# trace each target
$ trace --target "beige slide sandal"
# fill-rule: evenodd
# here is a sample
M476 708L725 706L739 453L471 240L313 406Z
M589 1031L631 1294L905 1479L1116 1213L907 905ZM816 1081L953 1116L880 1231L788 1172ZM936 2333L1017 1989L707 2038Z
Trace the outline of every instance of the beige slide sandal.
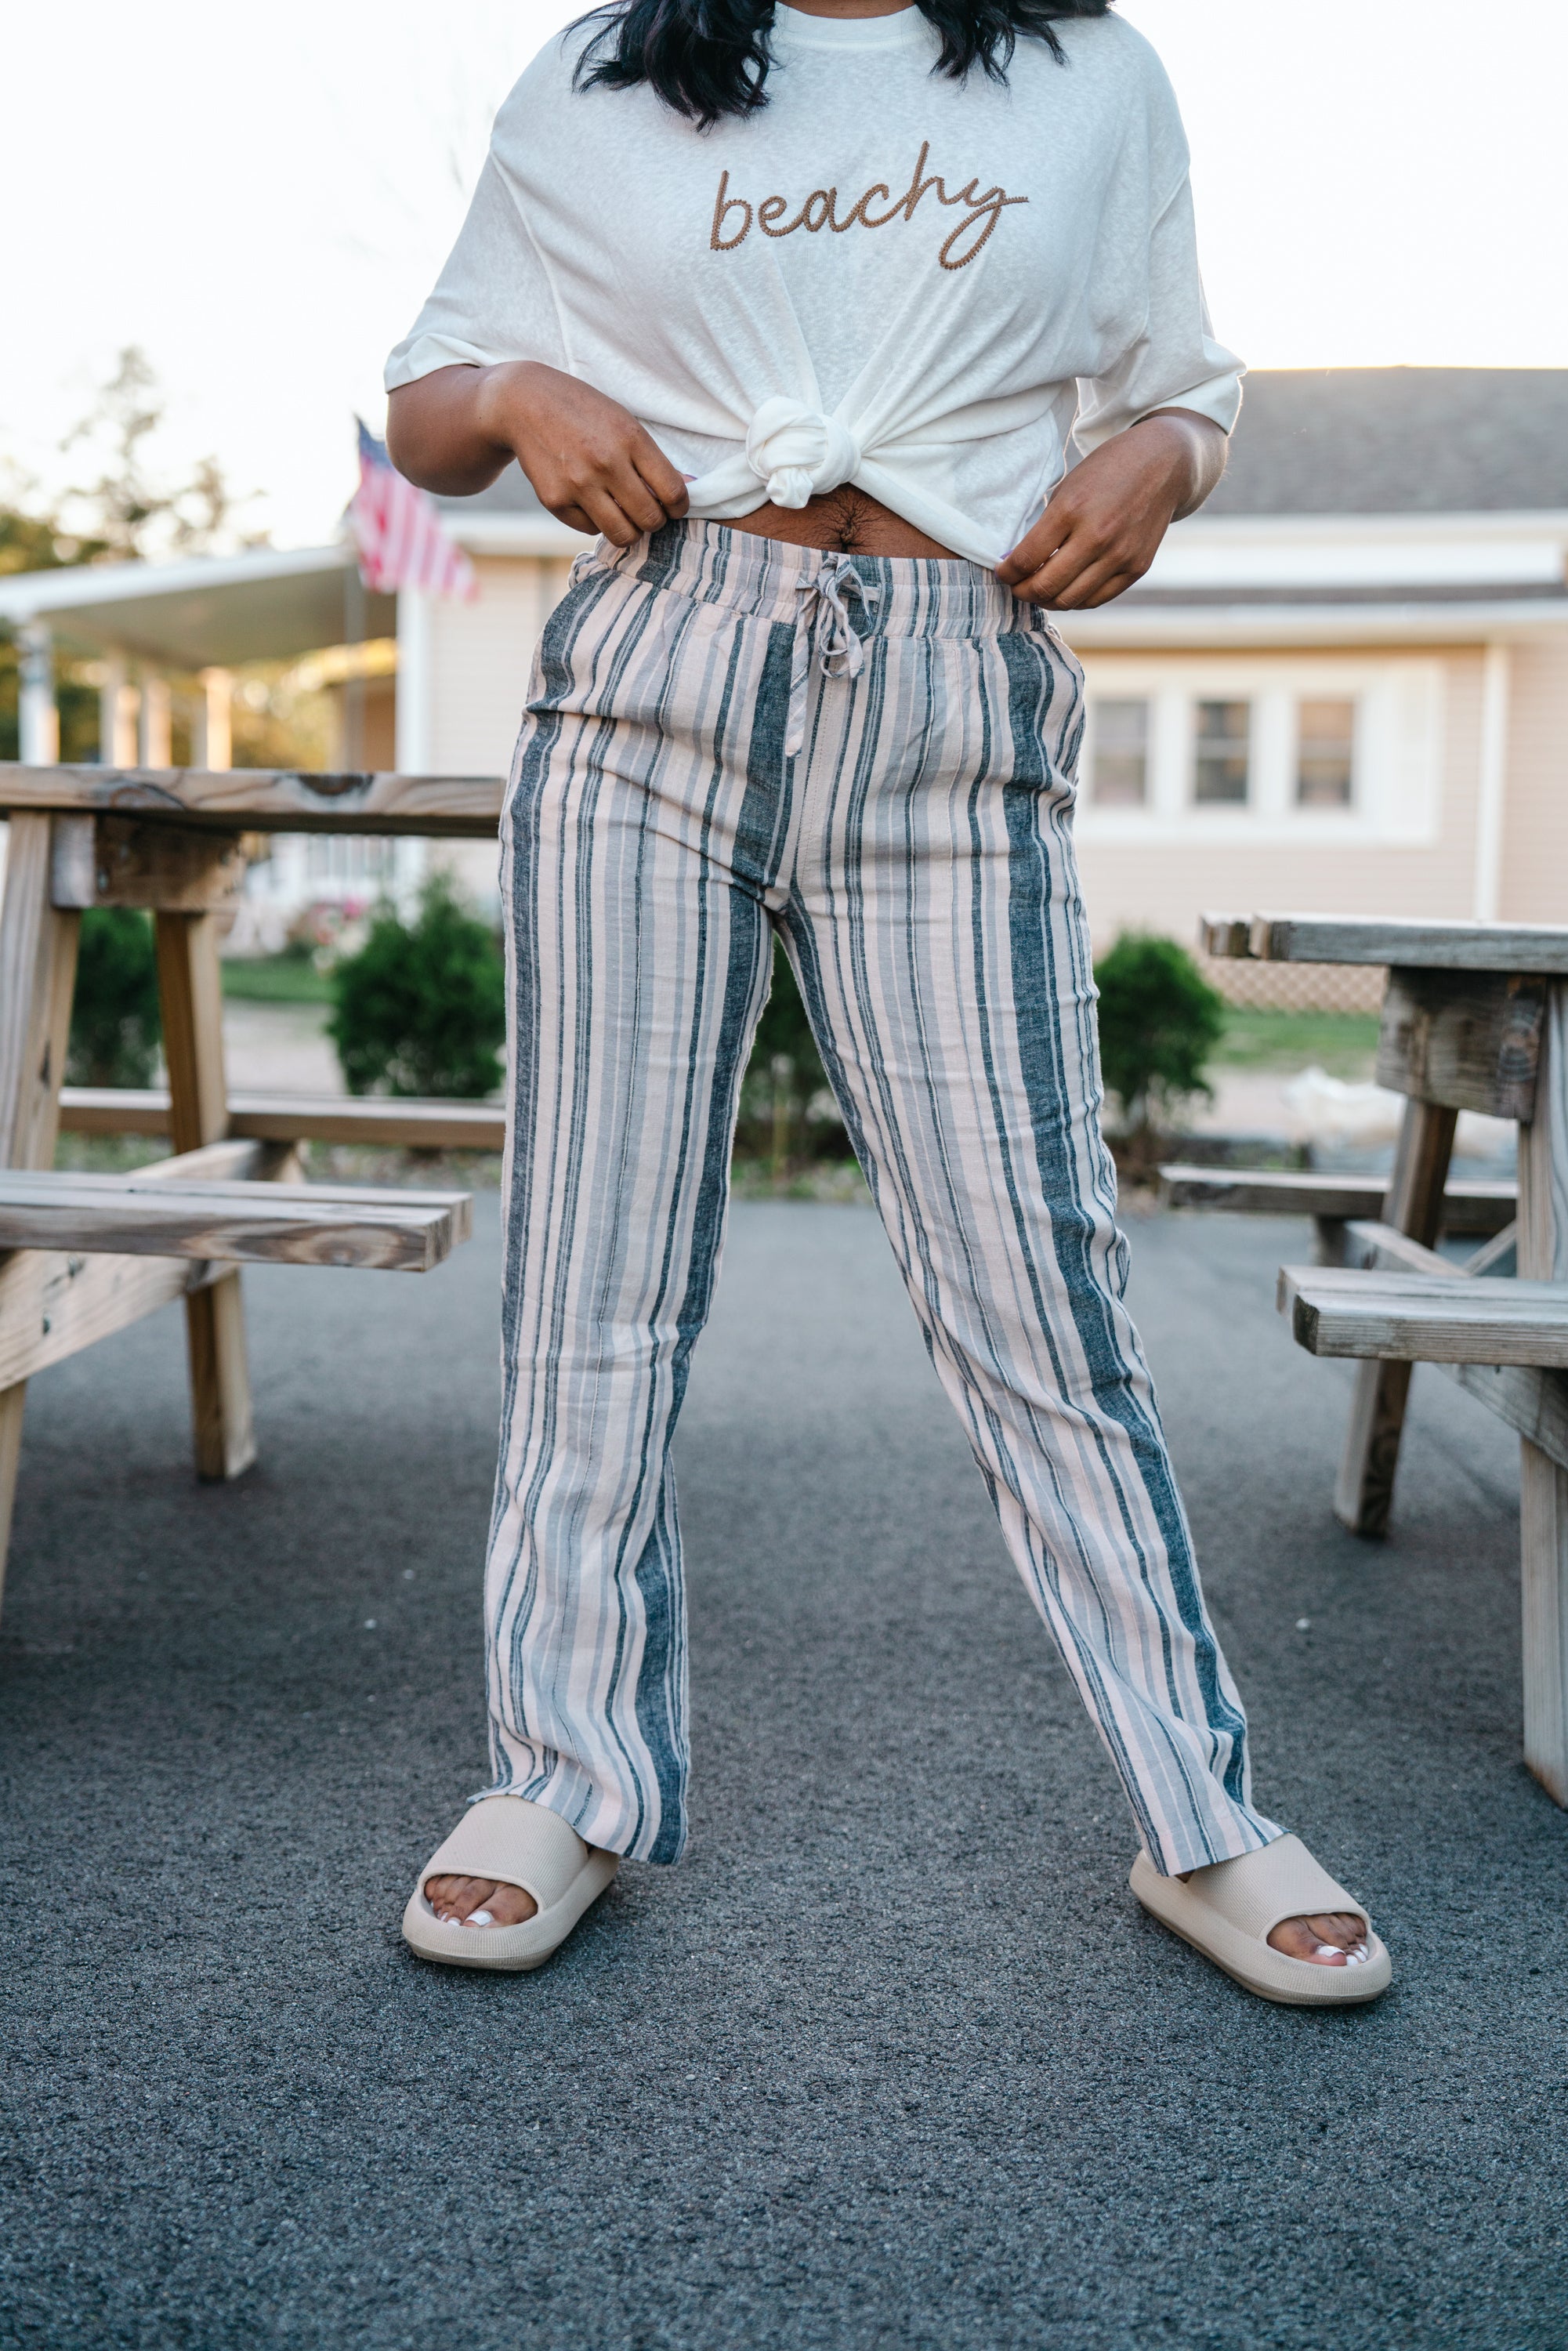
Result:
M1159 1875L1142 1850L1134 1863L1128 1884L1144 1908L1249 1991L1282 2004L1325 2006L1364 2003L1381 1995L1392 1979L1390 1953L1372 1929L1367 1910L1326 1874L1300 1839L1287 1834L1246 1855L1197 1869L1186 1880ZM1367 1958L1345 1967L1319 1965L1281 1953L1266 1941L1271 1929L1288 1917L1353 1912L1365 1922Z
M612 1879L620 1864L618 1855L587 1845L564 1819L524 1798L498 1794L476 1802L422 1870L402 1917L402 1934L412 1949L427 1960L455 1966L513 1971L537 1969L551 1956ZM428 1881L441 1876L465 1876L520 1886L538 1906L533 1917L515 1926L470 1927L439 1919L424 1896Z

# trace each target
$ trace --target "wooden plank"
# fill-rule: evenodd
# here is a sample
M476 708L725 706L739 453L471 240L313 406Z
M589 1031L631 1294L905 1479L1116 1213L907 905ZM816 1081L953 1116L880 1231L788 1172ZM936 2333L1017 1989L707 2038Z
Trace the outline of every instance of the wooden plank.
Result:
M154 1162L123 1176L109 1180L134 1183L138 1186L175 1182L215 1184L271 1180L284 1154L279 1146L253 1140L226 1139L179 1155ZM83 1180L78 1176L67 1176L68 1182Z
M1280 1271L1279 1304L1290 1315L1296 1342L1315 1355L1415 1363L1424 1361L1568 1368L1568 1283L1467 1276L1449 1268L1442 1278L1427 1271L1372 1271L1289 1265Z
M467 1238L469 1198L463 1194L423 1194L367 1187L333 1190L307 1186L135 1178L32 1173L0 1175L0 1249L39 1249L423 1271L445 1259L455 1240Z
M4 898L0 902L0 1167L48 1167L57 1139L58 1092L64 1073L80 916L56 911L49 903L48 883L53 821L47 814L13 817L9 829ZM20 1383L0 1380L0 1589L4 1579L18 1469L26 1394Z
M1411 1373L1406 1362L1368 1362L1358 1374L1334 1494L1334 1513L1354 1531L1373 1541L1387 1534ZM1453 1109L1413 1101L1406 1106L1383 1221L1427 1248L1438 1238L1457 1118Z
M64 1360L178 1299L187 1297L227 1272L185 1259L100 1256L69 1252L25 1251L0 1259L0 1391Z
M1568 1374L1529 1367L1444 1363L1433 1365L1499 1417L1532 1441L1560 1465L1568 1468ZM1344 1241L1340 1264L1378 1270L1398 1270L1472 1279L1487 1274L1496 1253L1491 1243L1460 1267L1380 1223L1352 1220L1341 1228Z
M1568 1806L1568 1467L1528 1433L1521 1443L1521 1575L1524 1746L1525 1763L1559 1804ZM1552 988L1543 1040L1535 1118L1520 1131L1520 1276L1568 1282L1568 985Z
M1568 1471L1568 1374L1556 1371L1514 1366L1484 1366L1465 1364L1436 1366L1484 1406L1512 1427L1559 1470Z
M67 1050L79 917L52 909L48 891L52 826L47 817L14 817L7 844L5 898L0 910L0 1166L47 1166L52 1159L57 1129L57 1098Z
M0 1385L0 1604L3 1604L5 1577L19 1468L23 1421L25 1414L26 1372L22 1372L9 1384ZM4 1353L5 1335L4 1322L0 1320L0 1354ZM5 1267L0 1263L0 1280L4 1280Z
M1515 972L1460 973L1396 968L1390 971L1383 1008L1375 1075L1378 1084L1407 1096L1508 1120L1527 1121L1532 1116L1547 986L1542 978Z
M29 767L0 764L0 810L126 815L229 831L348 833L486 839L496 837L505 789L504 777L418 777L388 772L318 774L288 770L103 768L96 766Z
M506 1139L505 1105L483 1102L290 1095L242 1092L228 1097L228 1132L234 1135L283 1142L311 1141L404 1147L419 1150L502 1151ZM98 1134L162 1134L169 1133L169 1097L156 1089L66 1089L61 1099L61 1124L67 1131Z
M170 1133L178 1155L225 1140L227 1131L217 917L210 913L158 912L154 919L164 1055L170 1080ZM254 1416L245 1344L243 1300L238 1271L232 1271L185 1301L196 1474L203 1480L222 1481L239 1476L256 1458Z
M1206 913L1199 916L1198 940L1201 950L1213 957L1223 959L1249 958L1252 952L1250 942L1251 917Z
M110 906L166 912L193 912L220 909L233 903L244 883L246 858L240 836L131 818L72 815L55 819L51 873L51 901L57 909Z
M1259 914L1250 921L1249 947L1252 956L1267 960L1329 964L1376 965L1479 971L1512 971L1552 975L1568 974L1568 926L1485 924L1300 914Z
M1501 1228L1464 1261L1463 1270L1470 1276L1518 1274L1517 1263L1519 1228L1516 1219Z
M1253 1215L1305 1215L1323 1218L1376 1218L1382 1212L1387 1187L1381 1178L1301 1171L1209 1168L1174 1163L1160 1167L1163 1198L1167 1206ZM1512 1183L1449 1179L1443 1192L1440 1229L1445 1233L1486 1237L1513 1221L1518 1195Z

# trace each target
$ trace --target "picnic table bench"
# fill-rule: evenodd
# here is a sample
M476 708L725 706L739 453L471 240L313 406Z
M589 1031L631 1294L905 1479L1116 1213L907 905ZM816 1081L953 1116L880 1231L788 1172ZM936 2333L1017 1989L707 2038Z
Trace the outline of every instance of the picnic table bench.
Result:
M499 820L503 779L257 770L136 769L0 763L0 813L10 820L0 925L0 1586L3 1583L29 1377L178 1298L185 1306L197 1476L235 1479L256 1458L238 1267L249 1261L418 1272L432 1269L470 1234L468 1194L306 1183L298 1150L303 1141L361 1142L414 1148L499 1149L504 1116L495 1104L227 1094L224 1060L219 936L244 879L251 835L277 831L493 838ZM167 1090L71 1089L63 1085L81 914L100 905L140 908L153 915ZM167 1135L172 1155L127 1175L90 1176L53 1169L61 1125L87 1133Z
M1205 917L1204 942L1211 954L1281 961L1374 965L1388 967L1375 1073L1379 1083L1407 1097L1391 1178L1375 1215L1343 1213L1356 1203L1356 1179L1269 1177L1258 1171L1166 1170L1169 1197L1188 1206L1302 1207L1317 1219L1320 1262L1281 1268L1278 1301L1299 1343L1313 1353L1357 1360L1361 1367L1335 1493L1336 1514L1356 1533L1379 1537L1386 1531L1414 1363L1432 1362L1521 1434L1525 1761L1560 1804L1568 1805L1568 927L1262 915ZM1458 1113L1468 1109L1519 1123L1517 1186L1450 1185L1448 1174ZM1462 1264L1435 1249L1440 1233L1491 1234Z

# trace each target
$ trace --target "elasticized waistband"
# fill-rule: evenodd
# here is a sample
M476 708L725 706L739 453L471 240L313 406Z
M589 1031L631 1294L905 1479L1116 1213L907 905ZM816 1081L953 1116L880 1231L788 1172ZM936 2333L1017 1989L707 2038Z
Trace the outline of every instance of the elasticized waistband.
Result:
M824 571L852 568L866 593L852 598L853 633L862 640L876 637L974 639L1012 633L1055 634L1040 611L1013 596L987 569L967 560L884 557L796 547L708 520L674 521L620 551L602 540L578 563L607 569L690 598L794 625Z

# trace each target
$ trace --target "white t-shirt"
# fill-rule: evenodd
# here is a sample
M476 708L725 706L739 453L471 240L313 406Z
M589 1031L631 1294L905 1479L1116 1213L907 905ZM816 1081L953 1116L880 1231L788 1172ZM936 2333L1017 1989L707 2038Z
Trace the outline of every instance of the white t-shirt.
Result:
M1025 534L1062 471L1068 435L1091 449L1157 407L1178 403L1231 429L1239 409L1240 362L1211 339L1197 262L1186 142L1173 92L1148 43L1116 16L1061 21L1063 65L1038 39L1019 38L1005 88L976 69L963 84L932 69L940 43L916 7L873 19L827 19L777 6L766 109L698 131L644 86L573 92L570 75L586 30L552 38L503 103L470 213L434 290L385 372L389 391L454 362L539 361L588 381L632 411L690 484L691 513L720 521L852 482L956 554L992 566Z

